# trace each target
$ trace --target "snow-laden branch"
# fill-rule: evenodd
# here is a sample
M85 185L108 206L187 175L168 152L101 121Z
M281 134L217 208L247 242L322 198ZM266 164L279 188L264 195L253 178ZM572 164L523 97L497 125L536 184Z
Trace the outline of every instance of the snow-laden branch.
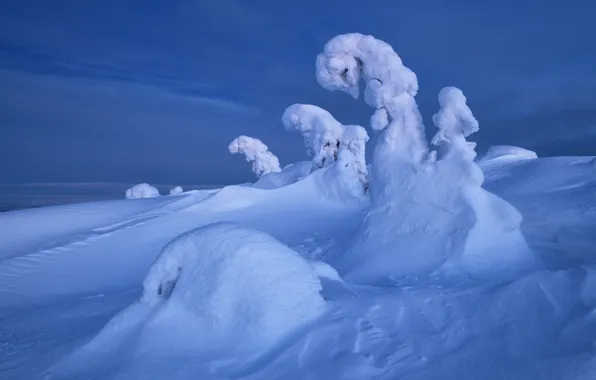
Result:
M268 150L268 146L258 139L246 136L239 136L230 143L228 147L229 152L233 154L244 154L247 162L252 162L252 169L258 178L271 172L280 172L281 170L278 158Z
M294 104L286 109L282 117L282 121L286 130L300 132L303 136L307 152L313 156L313 168L327 167L337 161L340 150L345 149L351 152L356 158L357 169L364 182L367 175L367 171L365 159L365 145L369 138L365 129L357 125L343 125L338 121L327 111L317 106L305 104Z
M404 65L401 59L388 43L357 33L335 36L326 44L322 53L317 56L316 65L317 80L322 87L331 91L343 91L357 98L359 94L359 81L363 81L365 85L364 101L376 110L371 119L371 127L375 130L384 130L391 127L383 136L388 148L399 153L405 159L420 162L425 158L428 148L424 135L424 126L414 98L418 90L418 81L415 73Z

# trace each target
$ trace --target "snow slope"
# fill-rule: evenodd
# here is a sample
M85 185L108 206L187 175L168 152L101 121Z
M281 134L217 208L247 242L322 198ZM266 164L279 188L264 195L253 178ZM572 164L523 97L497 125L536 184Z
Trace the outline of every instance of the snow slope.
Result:
M4 213L0 217L0 379L156 379L468 379L592 379L596 370L595 353L596 331L596 179L590 157L563 157L522 160L478 161L485 175L484 187L514 205L523 216L521 230L532 251L541 258L543 265L505 281L485 278L481 280L424 276L395 278L395 282L361 287L340 279L334 269L369 208L368 200L350 192L329 191L329 183L335 183L332 167L324 168L297 182L275 189L234 186L212 191L193 191L174 196L70 205ZM238 283L221 278L214 284L227 295L216 298L202 286L205 275L181 277L158 307L143 302L143 281L158 269L170 240L177 250L192 246L183 264L214 275L228 273L240 279ZM205 228L238 251L254 236L269 249L256 248L239 256L228 256L240 268L231 273L217 262L217 254L201 265L202 254L221 251L217 237L180 245L178 235L209 225ZM280 303L292 285L306 290L314 304L299 310L314 310L312 324L295 324ZM200 320L212 322L225 315L225 334L210 339L221 348L205 354ZM218 231L216 222L242 223L231 230ZM276 333L251 334L253 326L269 327ZM242 351L242 344L258 355L226 355ZM204 310L199 303L206 299L216 305ZM325 303L325 314L318 314L316 303ZM288 323L263 323L277 316ZM291 284L286 283L288 276L300 276ZM147 279L144 290L156 288Z

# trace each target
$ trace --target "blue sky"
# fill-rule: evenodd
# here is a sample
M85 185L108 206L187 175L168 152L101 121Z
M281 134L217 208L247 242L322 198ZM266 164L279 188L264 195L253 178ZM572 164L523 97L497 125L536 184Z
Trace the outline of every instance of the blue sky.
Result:
M300 136L285 132L279 120L285 107L297 102L318 104L332 112L341 122L367 124L372 109L344 94L327 92L317 85L314 74L314 58L328 39L339 33L354 32L369 33L392 44L407 66L417 73L421 88L417 98L430 131L430 117L437 109L436 95L442 86L453 85L462 88L482 128L474 137L481 151L490 145L513 144L537 150L540 155L596 155L596 27L593 19L596 3L589 0L558 1L512 0L490 1L464 0L275 1L269 0L22 0L1 2L0 15L0 182L139 182L220 184L252 180L250 166L241 158L227 154L227 143L241 133L261 138L284 164L306 158Z

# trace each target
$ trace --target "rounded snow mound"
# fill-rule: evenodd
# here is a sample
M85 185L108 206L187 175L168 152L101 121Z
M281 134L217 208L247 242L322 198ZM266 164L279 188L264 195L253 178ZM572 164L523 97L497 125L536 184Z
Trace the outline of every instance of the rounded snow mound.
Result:
M150 198L160 196L158 189L146 183L142 183L134 186L125 191L125 198L127 199Z
M513 146L503 145L498 146L491 146L486 153L480 160L485 161L499 158L516 159L534 159L538 158L537 154L533 151L524 148Z
M178 237L166 245L144 280L144 290L141 303L151 305L164 304L152 322L169 327L168 332L175 336L180 333L179 339L194 340L194 345L212 354L217 353L227 356L248 355L266 349L322 314L326 305L320 293L322 287L316 270L296 252L267 234L230 222L220 222L193 230Z
M282 172L271 172L261 177L253 186L253 187L261 189L277 189L294 183L309 175L312 168L312 161L303 161L293 164L291 164L283 168Z

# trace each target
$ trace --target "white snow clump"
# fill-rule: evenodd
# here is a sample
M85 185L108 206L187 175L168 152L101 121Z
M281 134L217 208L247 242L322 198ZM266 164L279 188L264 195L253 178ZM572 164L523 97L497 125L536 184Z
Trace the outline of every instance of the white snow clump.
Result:
M160 196L158 189L146 183L140 183L126 190L125 194L125 198L128 199L149 198L156 197Z
M530 259L530 251L520 231L521 216L515 208L497 196L482 189L483 173L473 160L475 144L467 142L465 138L478 130L478 123L467 106L465 96L458 88L446 87L439 94L440 110L433 118L439 130L432 142L439 150L430 151L425 135L423 122L414 98L418 89L417 77L402 61L389 45L370 36L353 33L337 36L329 41L316 59L317 80L325 89L344 91L356 98L359 94L359 80L365 83L364 101L376 109L371 120L371 127L379 133L373 156L370 196L371 207L352 246L336 266L347 278L357 282L374 282L391 280L395 277L432 272L439 269L477 273L519 268Z
M286 109L282 117L282 121L287 131L297 131L302 134L308 154L313 156L312 166L314 170L332 165L338 158L340 150L344 149L350 152L355 158L353 167L357 172L362 183L366 184L368 175L365 157L365 145L369 138L365 129L357 125L343 125L338 121L327 111L317 106L306 104L294 104Z
M281 339L322 315L326 306L320 293L322 287L316 270L296 252L267 234L230 222L219 222L190 231L176 238L166 245L144 280L144 292L140 303L151 305L163 305L156 315L155 320L166 324L172 335L179 333L181 339L190 339L209 355L238 356L252 355L273 345Z
M247 162L252 162L252 169L258 178L272 172L280 172L281 170L278 158L268 150L268 146L258 139L246 136L239 136L230 143L228 147L229 152L233 154L244 154Z
M176 186L170 190L169 194L172 195L176 195L180 194L184 192L182 187L180 186Z

